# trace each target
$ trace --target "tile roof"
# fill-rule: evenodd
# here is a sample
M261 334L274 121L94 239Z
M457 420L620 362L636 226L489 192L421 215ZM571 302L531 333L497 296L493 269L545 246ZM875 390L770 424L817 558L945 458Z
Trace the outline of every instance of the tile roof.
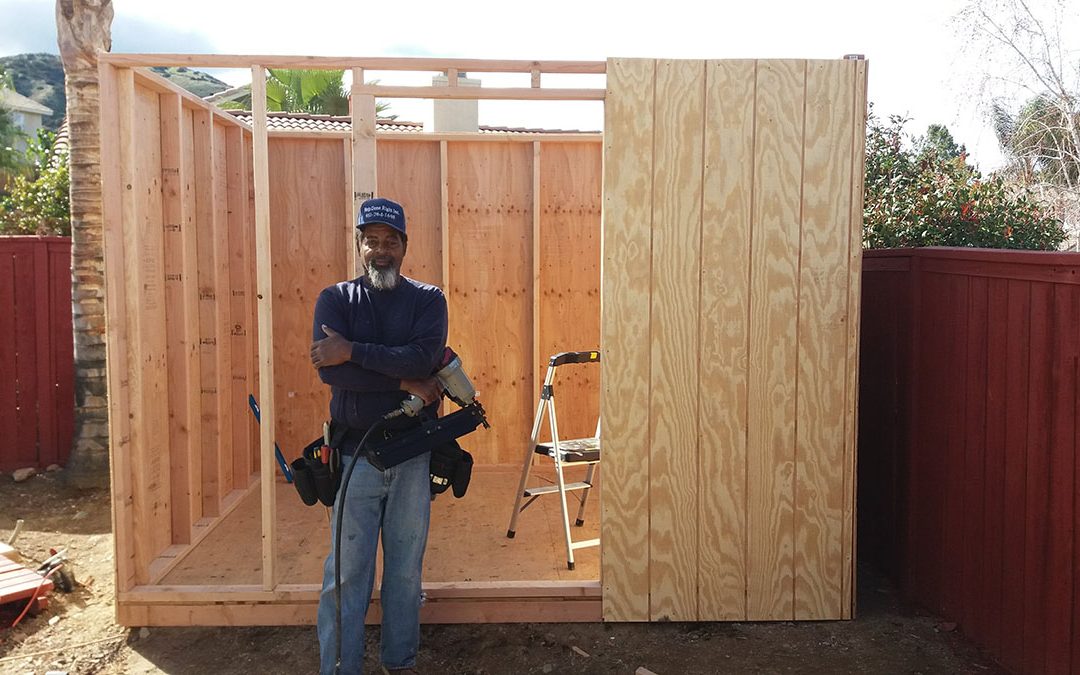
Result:
M351 131L351 120L349 116L318 115L302 113L268 112L268 130L320 131ZM480 125L479 133L538 134L577 134L600 133L594 131L530 128ZM423 123L384 118L376 119L376 131L391 132L420 133L424 131ZM252 114L250 111L226 110L250 127Z

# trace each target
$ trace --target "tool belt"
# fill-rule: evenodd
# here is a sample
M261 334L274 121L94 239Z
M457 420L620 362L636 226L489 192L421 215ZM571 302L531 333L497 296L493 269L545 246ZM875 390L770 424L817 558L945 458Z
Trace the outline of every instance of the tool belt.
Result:
M326 506L333 506L341 480L345 458L357 452L365 452L370 463L381 471L400 462L387 463L378 449L408 441L408 435L422 425L418 418L396 418L377 437L370 437L364 449L358 447L367 432L367 428L353 428L336 421L330 423L329 446L321 436L305 446L300 457L292 462L293 482L304 504L310 506L318 502ZM473 457L454 440L432 446L430 463L431 494L440 494L452 487L455 498L465 496L471 477Z

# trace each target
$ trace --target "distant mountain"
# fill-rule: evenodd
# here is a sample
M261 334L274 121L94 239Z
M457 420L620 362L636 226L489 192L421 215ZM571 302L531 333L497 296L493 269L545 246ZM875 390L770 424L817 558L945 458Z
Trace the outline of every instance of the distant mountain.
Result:
M64 74L61 62L58 55L39 53L0 57L0 66L11 76L16 91L52 109L54 114L44 119L45 127L56 131L64 117L66 109L66 98L64 88ZM152 70L198 96L203 97L228 89L229 85L203 72L183 67L166 68L156 67Z
M153 67L151 70L201 98L217 93L230 88L228 84L203 72L185 67Z

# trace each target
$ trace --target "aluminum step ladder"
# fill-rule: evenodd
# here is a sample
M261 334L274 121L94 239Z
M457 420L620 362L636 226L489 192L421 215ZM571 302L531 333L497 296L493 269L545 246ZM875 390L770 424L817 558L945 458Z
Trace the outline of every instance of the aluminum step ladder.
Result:
M600 458L600 422L598 418L594 437L563 440L559 438L553 387L556 369L560 366L570 364L599 363L600 351L588 351L559 353L550 358L533 425L529 445L526 451L516 499L507 534L507 538L515 538L518 516L539 497L545 494L558 493L560 498L566 546L568 570L574 570L574 550L598 545L600 540L596 538L576 542L572 540L567 499L567 492L581 492L573 496L580 500L575 525L581 527L584 523L584 512ZM553 460L557 481L555 485L528 487L528 481L534 455L542 455ZM564 467L587 466L584 481L566 482ZM539 433L546 411L552 441L538 444Z

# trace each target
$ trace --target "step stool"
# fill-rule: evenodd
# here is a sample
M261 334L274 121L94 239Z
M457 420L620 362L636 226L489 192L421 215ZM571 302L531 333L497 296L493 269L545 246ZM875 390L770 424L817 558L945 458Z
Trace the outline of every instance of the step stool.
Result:
M600 351L588 351L559 353L550 358L534 421L529 445L526 451L516 499L507 534L508 538L515 538L517 520L520 514L540 496L557 492L560 498L567 555L567 566L569 570L575 569L573 550L599 545L599 538L573 542L571 535L566 493L580 491L579 504L575 525L581 527L584 523L584 515L587 499L592 487L596 469L600 459L600 423L598 419L594 437L563 440L559 438L553 385L556 369L560 366L570 364L599 363ZM553 459L557 482L555 485L527 487L533 458L537 454ZM576 482L566 482L563 470L566 466L587 466L584 480ZM552 441L543 443L537 443L546 410Z

